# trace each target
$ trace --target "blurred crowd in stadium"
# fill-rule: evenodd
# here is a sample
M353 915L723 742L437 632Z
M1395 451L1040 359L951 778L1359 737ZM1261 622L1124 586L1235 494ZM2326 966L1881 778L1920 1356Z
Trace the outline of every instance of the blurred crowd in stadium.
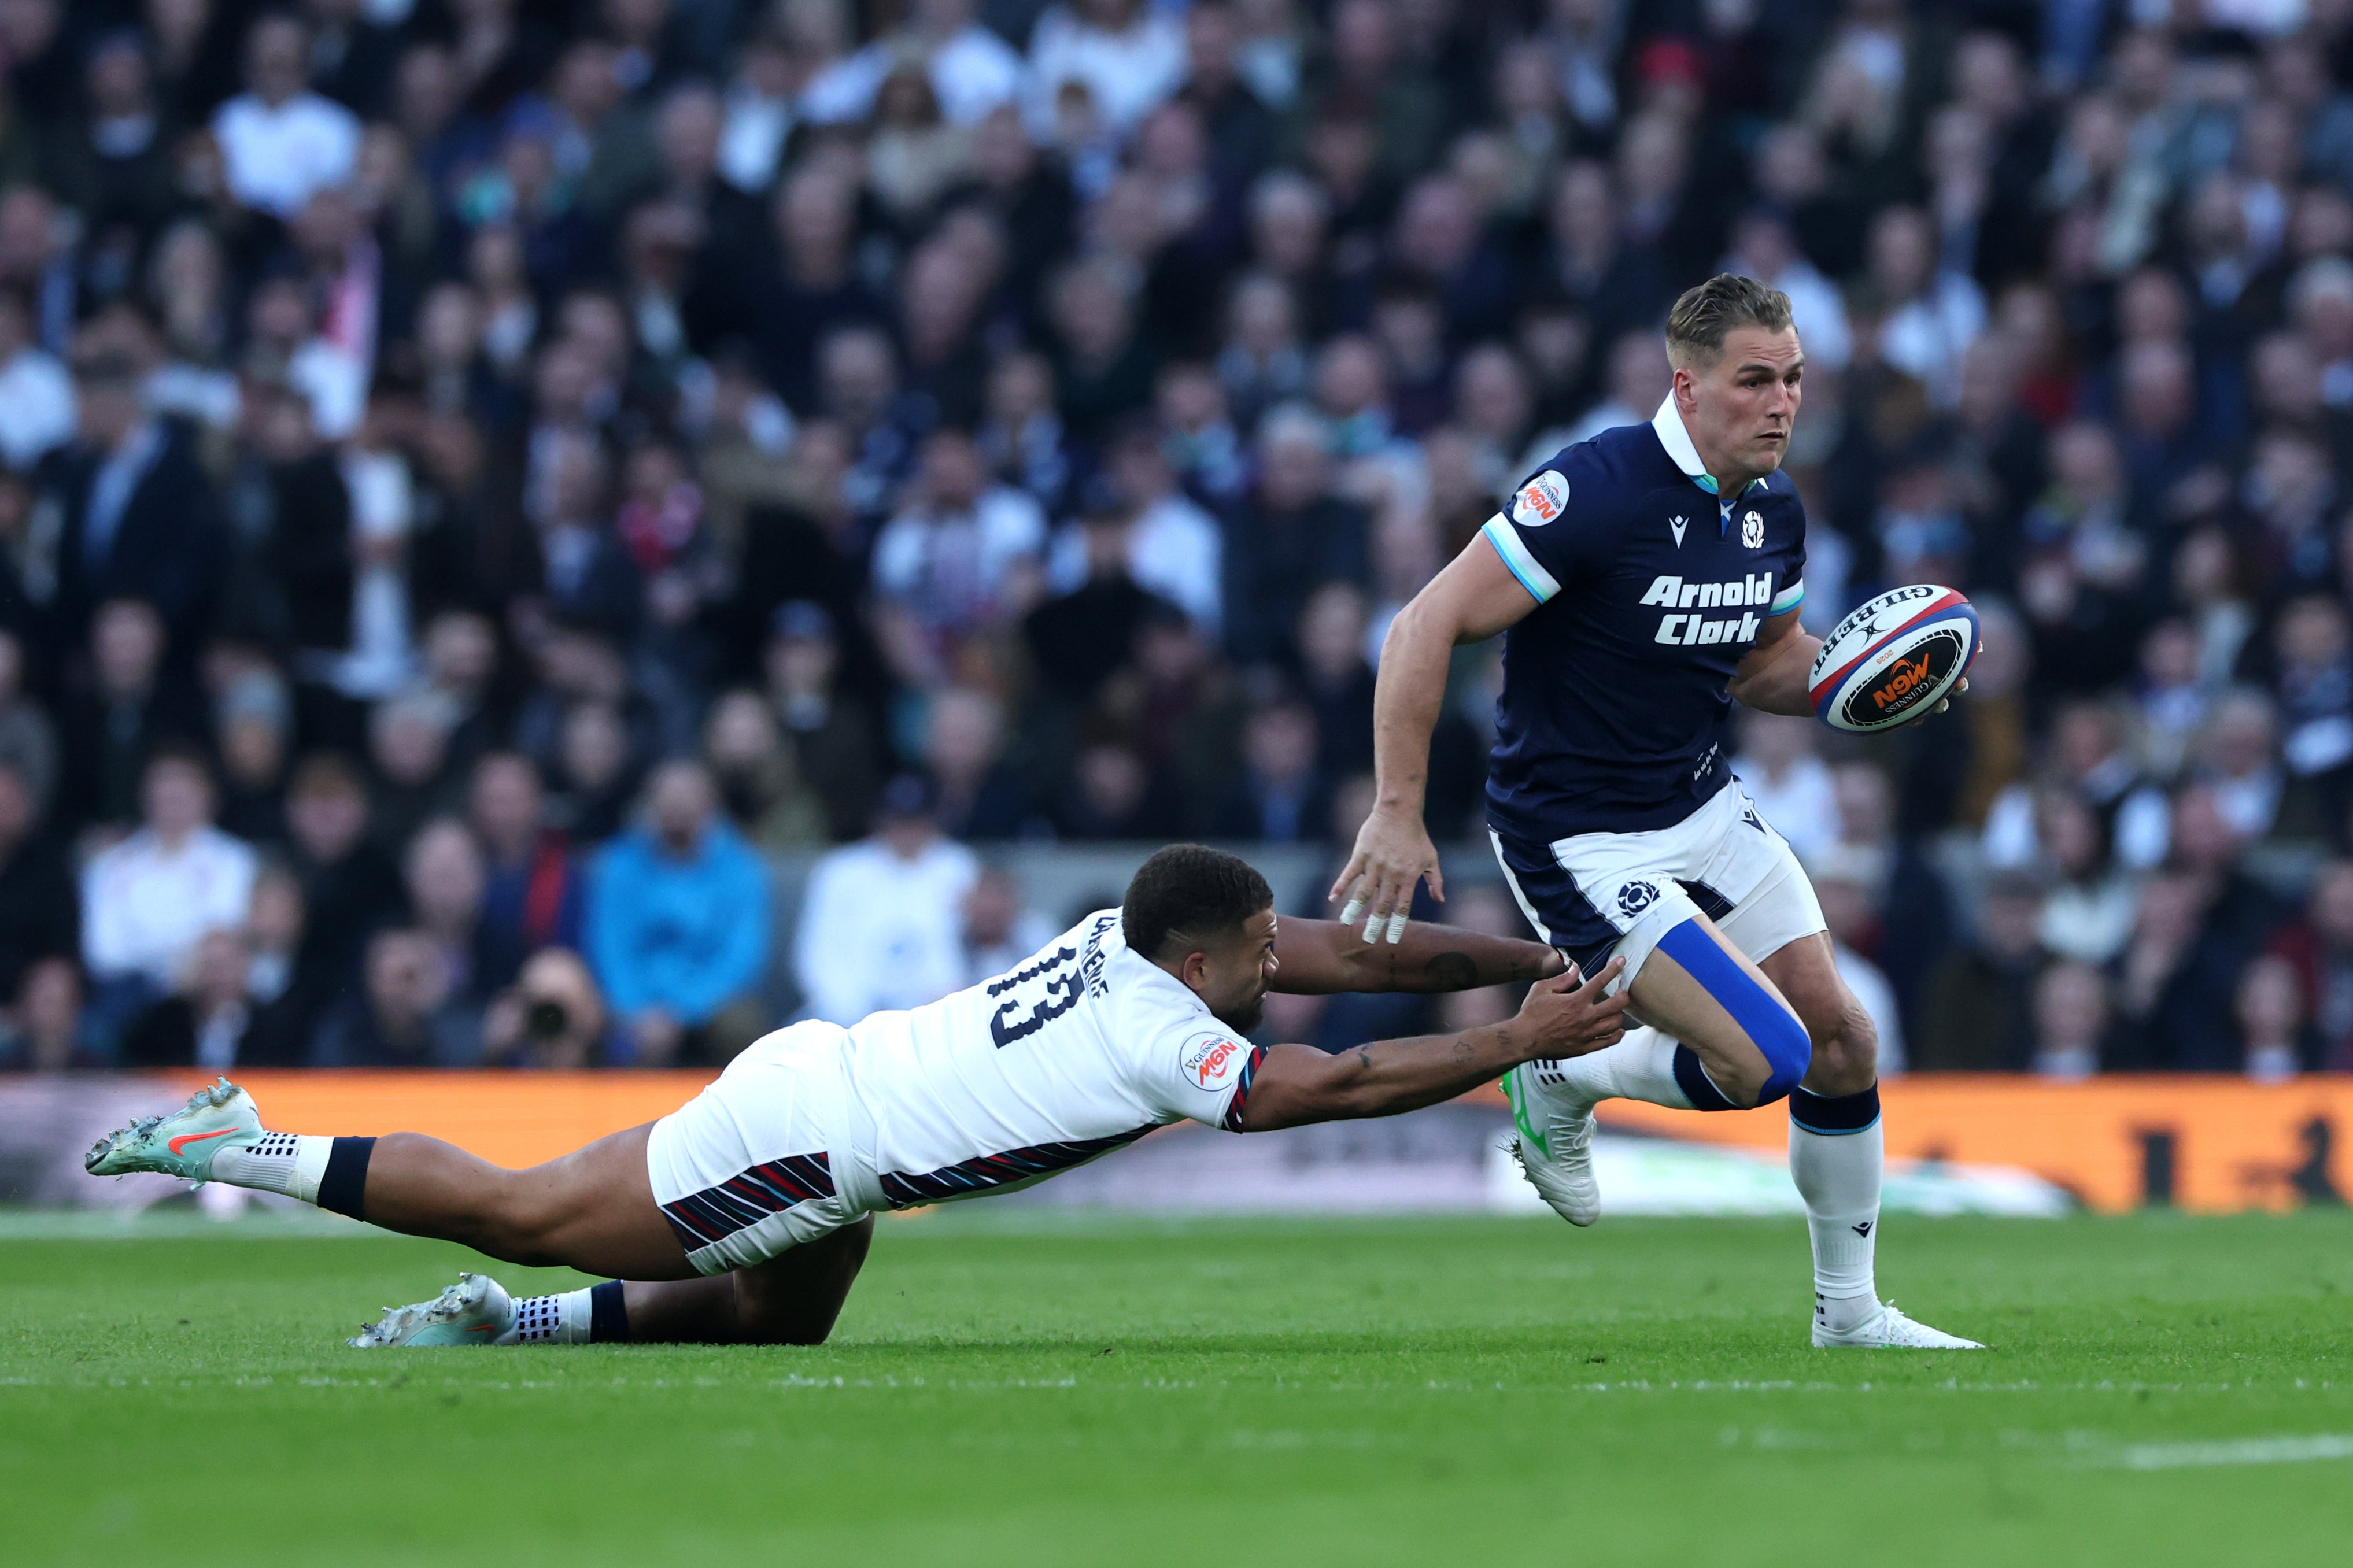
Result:
M1969 592L1988 629L1971 694L1942 721L1872 745L1794 720L1746 723L1737 770L1814 870L1849 969L1898 1057L1917 1069L2301 1071L2353 1065L2353 8L2337 0L0 0L0 987L6 1066L711 1063L778 1020L766 856L821 851L797 924L795 1006L841 1018L959 985L1049 928L985 857L1001 840L1237 840L1345 847L1365 810L1374 668L1385 624L1537 459L1591 431L1649 417L1668 384L1658 324L1680 288L1729 268L1788 291L1810 360L1791 468L1810 508L1808 622L1820 631L1876 586L1934 579ZM1494 648L1464 650L1434 755L1432 831L1475 852ZM1353 998L1281 1019L1329 1043L1400 1021ZM1473 888L1451 912L1504 924L1509 905Z

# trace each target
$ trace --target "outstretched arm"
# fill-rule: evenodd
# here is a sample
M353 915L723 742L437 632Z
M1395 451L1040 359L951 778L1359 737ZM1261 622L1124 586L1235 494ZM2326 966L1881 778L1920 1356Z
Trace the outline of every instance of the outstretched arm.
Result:
M1258 1066L1241 1119L1241 1131L1260 1131L1314 1122L1396 1114L1454 1098L1527 1060L1577 1056L1602 1048L1620 1037L1629 994L1602 994L1623 965L1615 958L1582 985L1575 970L1534 984L1517 1016L1501 1025L1453 1034L1375 1042L1332 1057L1297 1044L1271 1047Z
M1375 694L1376 805L1358 835L1352 858L1329 892L1333 900L1347 900L1342 919L1351 924L1365 918L1364 941L1370 942L1384 931L1397 942L1417 883L1427 876L1432 896L1443 902L1442 875L1423 819L1430 738L1443 700L1450 658L1456 645L1492 638L1535 610L1538 602L1511 573L1488 540L1477 537L1397 615L1385 638Z
M1278 925L1274 947L1277 967L1270 989L1288 994L1327 994L1345 992L1440 993L1547 978L1562 973L1567 965L1564 955L1547 945L1451 927L1413 923L1396 942L1366 944L1353 928L1335 921L1285 918Z

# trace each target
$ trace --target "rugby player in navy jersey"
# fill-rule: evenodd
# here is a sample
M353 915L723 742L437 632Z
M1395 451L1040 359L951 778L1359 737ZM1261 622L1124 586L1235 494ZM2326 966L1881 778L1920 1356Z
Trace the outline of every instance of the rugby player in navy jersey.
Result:
M1577 1226L1600 1212L1589 1155L1595 1104L1612 1096L1708 1112L1789 1101L1789 1167L1809 1215L1815 1278L1814 1345L1981 1349L1913 1321L1878 1298L1873 1270L1883 1158L1872 1022L1839 977L1814 892L1788 844L1765 822L1726 763L1732 702L1776 714L1810 715L1809 671L1820 640L1801 629L1805 511L1781 466L1800 402L1804 359L1785 294L1727 273L1684 292L1666 321L1673 388L1651 422L1610 429L1556 454L1396 618L1384 644L1376 694L1377 799L1332 894L1367 940L1398 940L1417 882L1444 897L1439 859L1422 820L1429 744L1454 646L1504 634L1504 673L1488 785L1489 836L1516 900L1538 933L1588 973L1617 958L1640 1024L1607 1048L1567 1060L1528 1062L1506 1075L1523 1169L1550 1206Z

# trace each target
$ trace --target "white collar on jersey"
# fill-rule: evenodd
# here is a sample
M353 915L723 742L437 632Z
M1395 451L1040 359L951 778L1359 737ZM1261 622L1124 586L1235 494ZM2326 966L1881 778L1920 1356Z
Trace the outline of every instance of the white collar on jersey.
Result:
M1672 390L1663 400L1651 423L1666 453L1678 468L1698 486L1711 495L1718 495L1717 482L1706 470L1676 405ZM1746 488L1753 489L1766 481L1757 479Z

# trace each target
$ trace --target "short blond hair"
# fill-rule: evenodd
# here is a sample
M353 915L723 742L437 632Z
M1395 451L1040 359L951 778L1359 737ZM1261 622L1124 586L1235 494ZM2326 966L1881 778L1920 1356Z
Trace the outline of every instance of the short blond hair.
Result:
M1721 273L1683 292L1668 313L1665 336L1668 357L1678 367L1711 364L1721 353L1726 334L1736 327L1755 326L1775 333L1792 325L1791 305L1786 294L1755 279L1732 273Z

